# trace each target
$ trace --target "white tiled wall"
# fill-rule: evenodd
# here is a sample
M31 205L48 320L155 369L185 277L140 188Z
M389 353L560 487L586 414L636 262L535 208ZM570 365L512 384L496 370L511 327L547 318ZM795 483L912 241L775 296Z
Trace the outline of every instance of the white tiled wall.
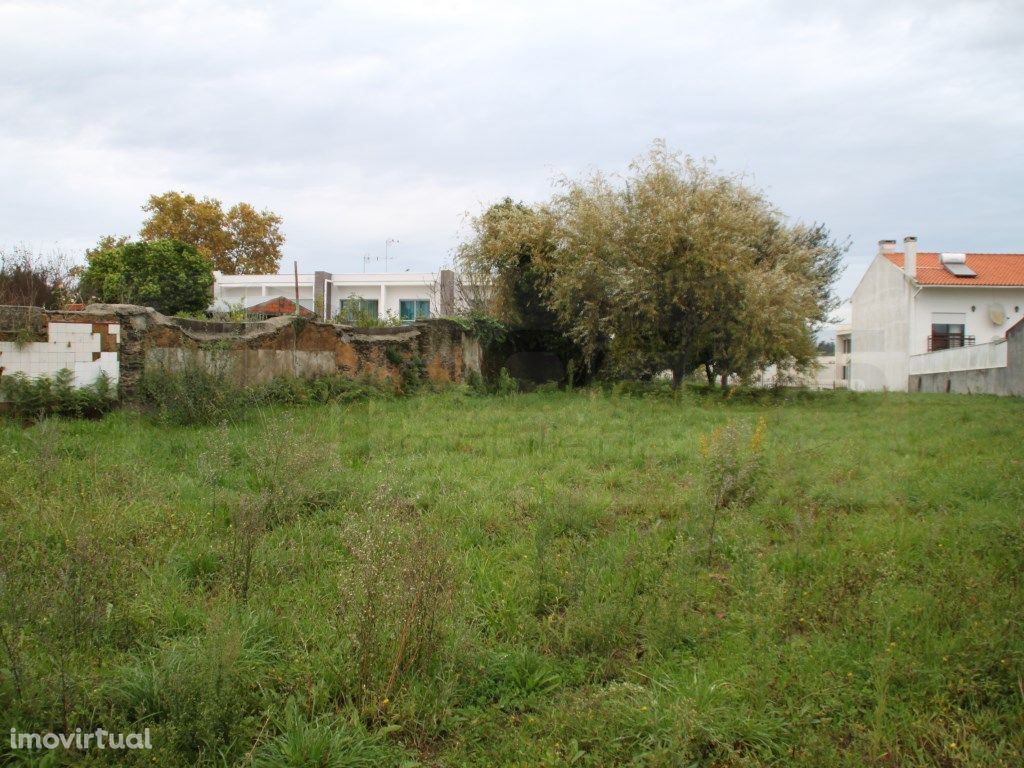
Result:
M74 374L75 386L87 386L95 382L101 372L106 372L111 384L117 384L119 373L118 352L101 352L101 334L92 332L92 322L84 323L50 322L48 326L48 341L19 345L14 342L0 341L0 364L4 376L21 372L32 378L44 375L52 376L62 369L70 369ZM110 323L107 330L120 342L120 324ZM94 353L100 353L99 359L93 360Z

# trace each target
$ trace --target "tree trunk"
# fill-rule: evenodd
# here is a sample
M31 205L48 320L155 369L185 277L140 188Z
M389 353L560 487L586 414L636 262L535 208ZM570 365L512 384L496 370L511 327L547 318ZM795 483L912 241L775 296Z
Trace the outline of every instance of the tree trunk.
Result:
M688 354L682 353L670 369L672 373L672 389L677 390L690 370L688 363Z
M704 366L705 370L705 374L708 381L709 386L713 387L715 383L715 376L714 371L711 365L705 364Z

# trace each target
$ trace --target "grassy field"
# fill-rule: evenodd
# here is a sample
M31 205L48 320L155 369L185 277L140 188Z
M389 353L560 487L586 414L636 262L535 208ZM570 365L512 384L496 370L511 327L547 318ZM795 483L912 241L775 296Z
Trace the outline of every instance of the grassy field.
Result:
M451 392L349 404L267 409L229 427L172 427L126 411L95 421L48 421L26 429L0 423L1 590L0 762L28 763L40 756L10 749L6 732L152 729L152 752L54 752L53 764L373 766L396 765L1018 766L1024 763L1024 403L1011 399L834 393L732 398L690 392L680 397L583 392L481 397ZM716 506L724 482L717 461L732 461L755 494Z

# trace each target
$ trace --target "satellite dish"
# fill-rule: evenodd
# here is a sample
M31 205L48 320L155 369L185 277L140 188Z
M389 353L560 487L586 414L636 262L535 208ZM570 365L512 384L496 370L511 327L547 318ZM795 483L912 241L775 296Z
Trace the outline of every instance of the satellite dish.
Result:
M1006 311L1002 304L998 303L993 303L989 305L989 317L992 323L996 325L1002 325L1006 319Z

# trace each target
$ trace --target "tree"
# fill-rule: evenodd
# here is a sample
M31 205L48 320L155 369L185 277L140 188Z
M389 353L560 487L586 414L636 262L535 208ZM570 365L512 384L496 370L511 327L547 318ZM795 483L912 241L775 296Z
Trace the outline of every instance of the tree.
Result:
M497 296L513 296L521 286L524 243L529 245L529 272L540 302L552 312L558 326L592 358L602 354L615 372L635 376L671 370L675 386L701 364L710 378L747 377L772 363L806 369L814 363L813 326L825 321L834 304L831 290L845 246L834 242L823 226L789 225L760 192L745 185L741 178L716 174L712 165L671 153L658 142L647 155L632 163L629 177L620 183L600 173L579 181L565 180L551 202L523 210L505 210L498 222L514 221L516 225L493 226L494 207L476 221L475 236L460 252L465 261L490 270Z
M106 235L101 237L94 247L85 251L85 256L88 261L93 255L105 252L125 245L131 241L131 237L127 235L116 236L114 235Z
M285 239L280 230L282 218L269 211L258 211L248 203L238 203L225 213L219 200L207 197L197 200L193 195L171 191L159 195L152 195L142 209L149 214L139 233L144 240L175 239L193 246L210 261L212 268L228 274L256 274L276 272L282 255L281 248Z
M164 314L172 315L181 312L194 312L206 309L210 304L213 278L208 261L193 246L174 240L161 240L152 242L143 241L128 243L106 250L94 250L89 253L87 266L82 276L81 285L83 296L107 303L130 303L149 306Z
M556 317L543 300L541 286L544 276L536 267L536 261L554 247L551 239L553 220L545 211L531 208L506 197L472 220L473 236L459 247L459 273L464 286L462 290L464 301L478 305L480 297L485 297L489 313L503 322L520 327L553 327Z

